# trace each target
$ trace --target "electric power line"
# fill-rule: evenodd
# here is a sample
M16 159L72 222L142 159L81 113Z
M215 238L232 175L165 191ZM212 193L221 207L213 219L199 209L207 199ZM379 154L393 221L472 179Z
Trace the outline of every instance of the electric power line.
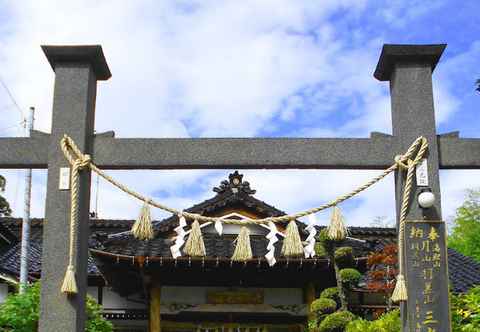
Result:
M16 101L13 95L3 79L2 78L0 75L0 83L3 87L9 97L20 114L22 120L25 120L26 118L24 113Z
M18 124L2 128L0 128L0 133L4 132L8 130L16 128L21 128L19 127L23 128L25 124L25 121L23 121L19 123Z

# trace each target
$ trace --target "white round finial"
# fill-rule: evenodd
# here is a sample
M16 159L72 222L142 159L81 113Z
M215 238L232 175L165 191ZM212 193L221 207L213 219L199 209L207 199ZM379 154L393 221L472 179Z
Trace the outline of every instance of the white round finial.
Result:
M430 191L425 191L421 193L420 193L418 197L418 201L419 205L423 208L429 208L433 206L435 202L435 195Z

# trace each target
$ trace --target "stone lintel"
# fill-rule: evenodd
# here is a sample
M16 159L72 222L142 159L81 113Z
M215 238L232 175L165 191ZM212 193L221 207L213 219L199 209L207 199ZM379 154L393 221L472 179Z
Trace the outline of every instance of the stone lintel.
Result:
M96 76L96 80L107 80L111 77L111 73L101 47L100 45L89 45L71 46L49 45L42 45L41 47L51 66L54 71L56 66L61 63L87 63L91 65Z
M374 73L375 78L381 81L389 81L393 72L394 66L400 63L421 64L429 64L433 71L447 45L447 44L416 45L398 44L384 44L379 60Z

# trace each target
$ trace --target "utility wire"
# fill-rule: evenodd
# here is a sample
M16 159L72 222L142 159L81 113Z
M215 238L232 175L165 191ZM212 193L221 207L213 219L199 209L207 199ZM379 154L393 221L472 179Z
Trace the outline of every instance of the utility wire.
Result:
M26 117L24 113L16 101L13 95L5 82L0 75L0 83L3 87L6 92L13 103L15 107L18 111L20 113L21 117L22 120L25 121Z
M3 132L11 129L18 128L22 127L23 128L25 124L25 121L23 121L19 123L18 124L2 128L0 128L0 132Z

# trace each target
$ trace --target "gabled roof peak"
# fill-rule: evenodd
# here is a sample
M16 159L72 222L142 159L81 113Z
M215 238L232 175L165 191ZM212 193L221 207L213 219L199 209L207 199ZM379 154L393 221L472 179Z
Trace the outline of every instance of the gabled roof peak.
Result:
M233 173L229 174L229 180L223 180L218 187L213 187L213 191L219 194L228 193L226 192L231 192L235 194L239 193L243 193L248 195L252 195L256 193L256 190L251 189L249 182L243 180L243 174L240 174L237 170Z

